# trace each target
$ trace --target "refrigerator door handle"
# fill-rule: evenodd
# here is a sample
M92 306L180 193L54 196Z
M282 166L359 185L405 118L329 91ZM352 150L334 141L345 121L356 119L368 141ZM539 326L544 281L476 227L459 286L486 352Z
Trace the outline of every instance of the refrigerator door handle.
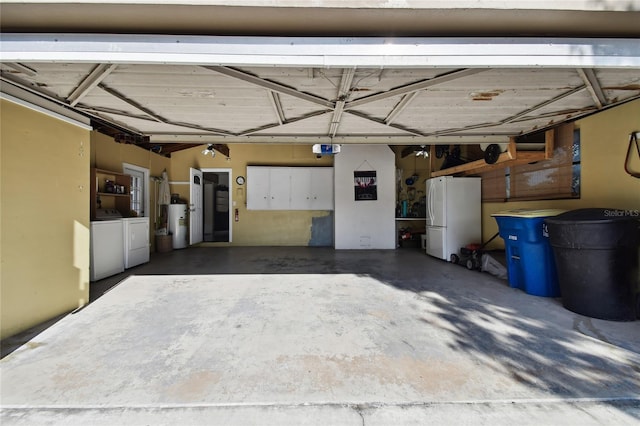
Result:
M433 193L433 186L429 184L427 202L428 202L427 211L428 215L427 219L428 225L432 225L433 223L433 213L432 209L433 201L432 203Z

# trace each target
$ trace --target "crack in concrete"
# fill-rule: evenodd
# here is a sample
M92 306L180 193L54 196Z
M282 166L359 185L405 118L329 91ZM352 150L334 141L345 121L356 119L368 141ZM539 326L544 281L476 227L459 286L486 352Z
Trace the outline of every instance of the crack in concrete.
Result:
M596 338L608 344L614 344L608 340L592 323L590 318L576 317L575 316L573 325L573 329L584 335ZM587 331L591 332L592 334L587 333L580 328L581 324L585 327Z

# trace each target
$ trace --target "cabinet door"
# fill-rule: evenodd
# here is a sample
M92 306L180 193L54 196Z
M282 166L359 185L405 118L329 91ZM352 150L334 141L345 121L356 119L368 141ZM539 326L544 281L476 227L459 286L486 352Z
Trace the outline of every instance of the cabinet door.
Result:
M310 208L313 210L334 210L334 181L333 168L327 167L323 167L321 168L311 168L311 199Z
M252 210L266 210L270 208L270 178L269 167L247 167L247 209Z
M269 169L269 204L268 209L275 210L290 210L290 169L282 167L275 167Z
M311 209L312 200L311 199L311 187L312 177L311 172L312 168L304 167L290 168L290 183L291 181L290 197L291 201L290 206L290 210L307 210Z

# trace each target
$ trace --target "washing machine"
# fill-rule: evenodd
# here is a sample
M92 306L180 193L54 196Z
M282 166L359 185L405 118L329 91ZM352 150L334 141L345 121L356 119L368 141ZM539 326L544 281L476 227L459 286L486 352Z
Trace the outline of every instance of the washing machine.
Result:
M96 281L124 271L124 255L123 232L123 224L120 213L113 209L99 210L95 217L99 220L91 221L90 228L90 281Z

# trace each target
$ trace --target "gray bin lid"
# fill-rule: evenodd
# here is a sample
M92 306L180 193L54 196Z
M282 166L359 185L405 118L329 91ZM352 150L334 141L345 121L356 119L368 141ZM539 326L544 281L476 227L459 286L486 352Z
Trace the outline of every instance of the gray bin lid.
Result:
M640 236L640 211L613 209L590 208L570 211L554 217L545 218L549 234L550 244L554 247L581 249L609 249L638 248Z
M577 223L609 223L622 221L639 220L640 218L640 210L632 210L597 208L584 208L563 213L556 216L547 218L545 222L552 223L558 223L558 224L566 222Z

